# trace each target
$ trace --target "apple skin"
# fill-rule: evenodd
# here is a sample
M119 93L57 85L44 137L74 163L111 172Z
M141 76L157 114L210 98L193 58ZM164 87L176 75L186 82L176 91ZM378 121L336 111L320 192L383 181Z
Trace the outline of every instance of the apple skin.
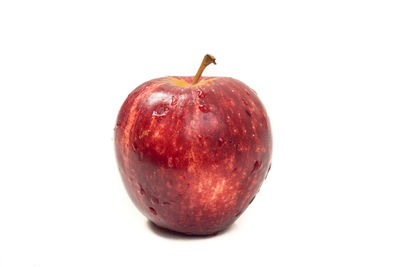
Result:
M115 129L115 147L118 165L125 186L134 204L148 219L160 227L191 235L205 235L214 234L226 228L234 222L250 204L259 190L269 170L271 162L272 142L270 123L265 109L255 92L243 83L233 78L221 77L202 77L197 84L191 85L193 77L165 77L148 81L136 88L127 98L120 109Z

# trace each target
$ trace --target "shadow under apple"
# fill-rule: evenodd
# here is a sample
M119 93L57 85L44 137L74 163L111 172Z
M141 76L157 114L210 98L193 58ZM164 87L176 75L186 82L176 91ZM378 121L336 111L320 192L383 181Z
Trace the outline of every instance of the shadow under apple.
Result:
M148 219L147 224L148 228L154 233L161 237L168 239L192 240L195 239L205 239L212 238L216 236L220 236L226 234L231 231L235 228L235 224L233 224L227 228L221 231L214 234L208 235L188 235L160 227L155 224L149 220Z

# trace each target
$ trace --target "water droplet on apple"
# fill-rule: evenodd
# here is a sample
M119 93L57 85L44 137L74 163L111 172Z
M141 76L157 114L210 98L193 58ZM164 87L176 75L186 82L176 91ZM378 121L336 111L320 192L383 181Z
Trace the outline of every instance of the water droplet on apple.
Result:
M176 105L178 101L177 97L173 96L172 97L171 104L172 106Z
M199 98L203 98L206 96L206 92L205 94L201 89L198 89L197 92Z
M136 148L134 144L133 145L132 143L131 148L134 152L136 152ZM129 148L129 144L127 144L127 148Z
M159 201L156 197L152 196L151 197L151 202L154 204L159 204Z
M251 113L250 110L246 109L245 110L246 114L250 117L251 117Z
M242 211L237 212L234 216L236 217L239 217L242 213Z
M255 196L250 200L248 205L250 205L254 200L256 196Z
M208 106L204 104L200 104L199 107L200 111L205 112L203 113L207 113L211 111L210 110Z
M261 165L261 162L256 160L255 162L252 170L251 173L253 173L259 169Z
M245 106L248 106L247 100L246 102L244 98L241 98L242 102Z
M173 161L173 160L170 156L168 159L168 167L172 168L174 166Z
M161 117L166 115L169 111L169 108L164 106L162 106L158 107L154 112L153 110L153 116Z
M167 185L168 188L172 188L173 184L173 182L169 180L168 180L166 185Z
M244 149L242 144L237 144L236 147L237 151L242 152L243 150Z
M139 192L143 197L145 195L145 191L141 185L140 186Z
M157 214L156 210L152 207L149 207L150 212L155 216L157 215Z
M218 140L218 145L221 147L225 142L225 141L221 136Z

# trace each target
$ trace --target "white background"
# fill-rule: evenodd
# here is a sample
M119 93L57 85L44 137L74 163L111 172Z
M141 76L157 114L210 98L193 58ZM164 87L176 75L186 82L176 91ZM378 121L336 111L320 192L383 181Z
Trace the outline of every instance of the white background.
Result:
M0 266L313 266L400 266L400 260L400 27L400 5L398 1L375 0L293 1L87 1L33 1L1 0L0 8ZM113 148L113 129L118 110L129 92L146 80L167 75L194 75L205 52L213 54L219 64L207 67L206 76L230 76L241 80L257 91L269 113L274 133L274 149L272 171L253 204L229 230L212 238L186 238L152 228L130 201L123 187L116 165Z

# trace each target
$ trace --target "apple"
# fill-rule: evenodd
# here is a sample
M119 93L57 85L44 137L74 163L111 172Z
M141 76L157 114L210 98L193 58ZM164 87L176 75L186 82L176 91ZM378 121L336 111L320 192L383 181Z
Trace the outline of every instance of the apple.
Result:
M216 61L211 55L206 55L195 77L186 77L172 76L154 79L144 83L131 92L123 104L119 112L115 129L115 148L119 170L128 193L136 207L151 221L159 227L190 235L205 235L214 234L230 226L243 212L253 200L258 192L271 166L272 139L270 123L265 108L255 92L239 80L226 77L200 77L206 66Z

